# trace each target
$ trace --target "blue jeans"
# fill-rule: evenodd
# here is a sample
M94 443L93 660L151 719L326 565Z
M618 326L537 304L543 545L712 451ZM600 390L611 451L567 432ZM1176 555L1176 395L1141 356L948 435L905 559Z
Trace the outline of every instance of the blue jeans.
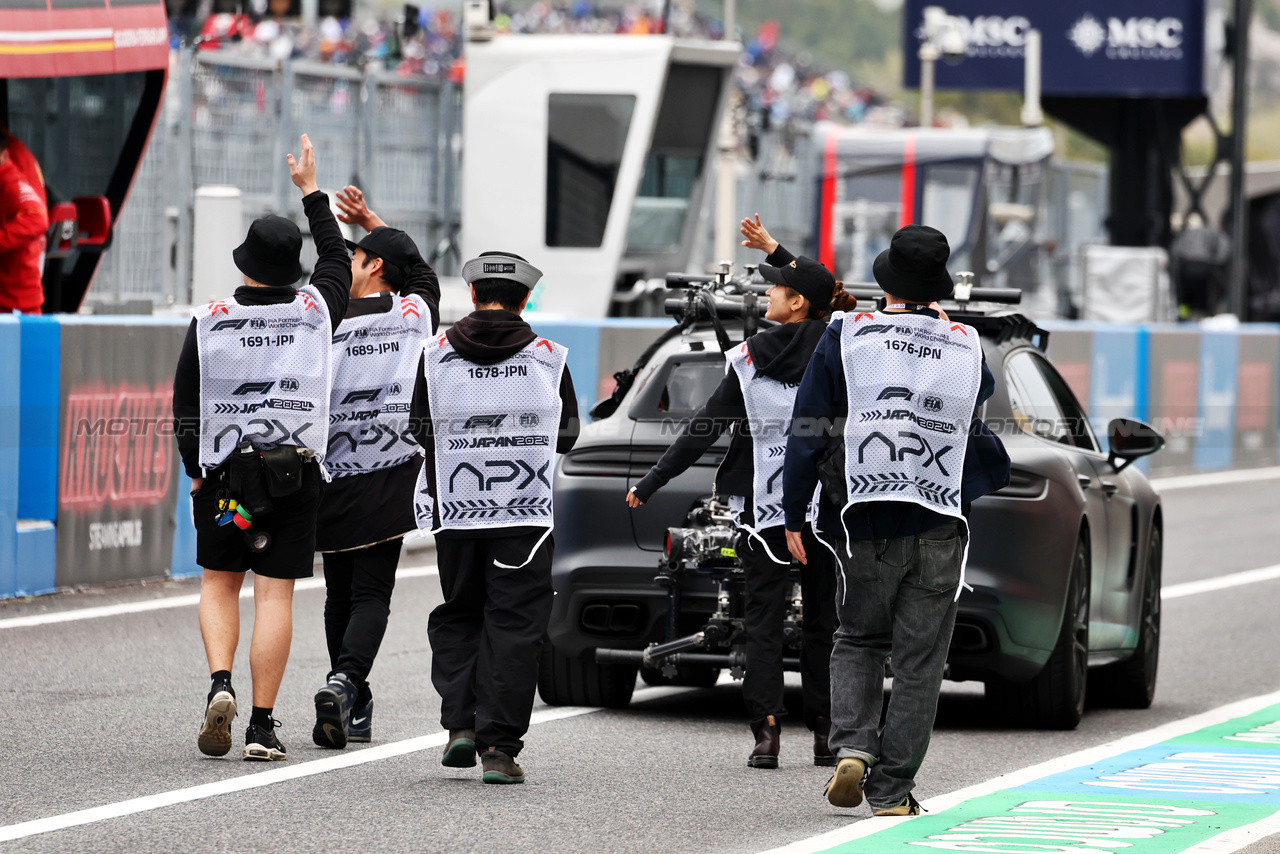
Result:
M838 626L831 660L832 720L830 747L839 757L862 759L870 768L863 790L870 805L876 809L896 806L914 789L914 778L928 749L957 608L955 601L965 546L958 523L949 523L921 534L885 540L852 540L852 558L840 542L841 571L837 593ZM891 654L894 683L882 729L881 725L885 665Z

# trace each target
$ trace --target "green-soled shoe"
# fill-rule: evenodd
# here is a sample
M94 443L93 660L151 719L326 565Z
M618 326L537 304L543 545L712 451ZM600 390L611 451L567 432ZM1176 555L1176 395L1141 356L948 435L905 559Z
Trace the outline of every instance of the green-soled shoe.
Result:
M450 730L449 740L441 760L442 766L460 768L473 767L477 764L475 748L475 731L472 729Z
M484 771L482 779L485 784L519 784L524 782L525 777L522 769L513 758L501 751L491 748L480 755Z

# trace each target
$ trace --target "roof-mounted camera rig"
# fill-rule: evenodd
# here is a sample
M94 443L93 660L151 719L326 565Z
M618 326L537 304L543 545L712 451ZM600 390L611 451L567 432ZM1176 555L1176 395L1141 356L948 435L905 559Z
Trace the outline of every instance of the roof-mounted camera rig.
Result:
M647 348L632 368L614 373L616 384L611 396L598 401L589 411L593 419L605 418L614 413L640 370L668 340L699 327L709 326L714 330L720 351L727 351L732 345L725 321L741 320L742 340L755 334L762 325L773 325L764 318L768 301L759 299L773 286L758 280L758 265L745 265L742 275L734 276L730 262L723 262L715 274L667 273L666 287L682 294L664 301L665 313L674 317L677 323ZM992 309L1020 304L1022 293L1019 289L973 287L971 272L961 272L953 296L941 303L945 310L973 325L992 315ZM884 307L884 293L876 284L845 284L845 290L857 299L860 307L864 305L876 310ZM1008 318L1001 318L997 324L1008 325ZM1047 333L1041 334L1047 342Z

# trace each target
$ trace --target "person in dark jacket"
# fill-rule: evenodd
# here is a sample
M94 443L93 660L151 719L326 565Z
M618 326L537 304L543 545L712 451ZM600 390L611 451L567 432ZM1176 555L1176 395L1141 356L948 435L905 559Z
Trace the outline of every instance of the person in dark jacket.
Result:
M523 783L524 770L516 763L530 719L535 694L539 653L550 617L553 593L551 584L554 454L571 451L579 432L578 406L563 345L538 336L520 315L542 273L513 253L487 252L463 265L476 309L426 345L411 406L414 433L426 457L419 497L429 506L422 524L433 529L444 602L432 612L427 628L433 654L431 679L441 698L441 725L450 732L441 763L448 767L473 767L479 752L485 783Z
M292 598L295 580L313 575L316 528L327 420L329 341L347 310L351 280L350 257L327 197L317 189L315 153L308 136L301 136L301 157L287 156L292 182L300 189L318 257L308 285L300 290L302 235L296 224L279 216L255 219L243 244L232 253L245 282L230 298L197 308L176 366L173 405L176 437L184 468L192 480L193 518L197 534L197 560L203 571L199 617L212 680L197 744L206 755L224 756L231 748L230 725L238 710L230 675L239 637L240 591L247 570L253 570L255 613L251 662L253 703L243 754L244 760L282 760L287 757L272 712L289 654L292 635ZM265 551L253 547L229 516L231 453L243 445L256 466L257 452L292 446L304 449L295 492L274 499L271 513L255 516L248 531L259 546L270 538Z
M911 791L927 749L955 618L968 535L962 512L973 501L1008 484L1010 461L1001 443L976 416L976 410L995 390L975 329L949 320L936 303L952 294L946 237L932 228L912 225L900 230L872 267L888 301L884 312L851 314L831 324L817 346L798 391L784 466L784 502L788 547L799 561L815 557L801 534L821 465L833 458L832 443L843 443L841 507L825 492L819 527L835 538L841 567L837 630L831 663L833 729L830 744L840 761L826 791L831 804L847 808L861 803L864 789L875 816L916 815L920 808ZM891 700L881 725L885 663L892 652L894 682Z
M373 700L368 678L387 626L403 535L418 528L413 511L415 486L422 462L420 449L406 429L416 367L425 342L438 327L440 289L437 276L405 232L390 227L367 206L360 188L348 186L336 194L340 220L367 230L359 244L350 242L352 283L346 316L333 338L331 354L334 366L327 465L334 479L323 486L318 517L317 549L323 553L326 594L324 618L331 669L315 698L317 717L312 739L321 747L345 748L346 743L371 741Z
M786 714L783 692L784 625L791 594L791 565L782 524L781 490L775 473L787 437L774 426L789 423L795 393L832 310L848 310L856 304L826 268L811 259L795 257L773 240L756 217L742 220L743 244L769 253L759 272L771 284L766 320L777 322L726 354L729 366L724 379L661 459L626 495L630 507L637 507L700 458L725 430L732 430L731 444L716 474L715 492L729 497L741 532L737 550L746 575L746 669L742 691L756 742L747 760L750 768L777 768L782 717ZM829 661L835 624L833 559L825 549L816 549L815 559L800 569L803 604L803 640L800 654L805 726L814 733L814 765L836 764L827 742L830 725ZM819 545L807 523L803 527L806 543Z

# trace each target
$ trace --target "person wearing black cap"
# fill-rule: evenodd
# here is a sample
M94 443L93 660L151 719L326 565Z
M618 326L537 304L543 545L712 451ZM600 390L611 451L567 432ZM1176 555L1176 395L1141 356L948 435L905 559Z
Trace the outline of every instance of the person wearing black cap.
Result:
M633 509L648 501L657 490L695 463L725 430L733 430L729 448L716 473L715 493L727 496L741 534L737 551L746 574L746 671L742 686L756 743L747 760L750 768L778 767L781 719L786 713L783 692L784 624L791 593L791 565L782 524L780 469L786 440L784 425L789 424L795 393L813 350L825 330L828 313L852 308L855 302L822 264L808 258L794 256L770 238L757 217L742 220L743 244L770 253L759 273L771 284L765 318L775 323L726 353L728 368L724 379L679 437L645 476L625 496ZM835 764L827 744L829 725L829 660L834 629L834 564L825 548L815 550L821 554L800 572L804 614L802 647L800 653L805 725L814 735L813 764ZM813 530L803 525L805 541L816 547Z
M840 807L858 806L865 796L876 816L917 815L920 808L913 795L914 778L926 754L951 637L968 542L964 511L973 500L1006 485L1010 461L1001 443L976 416L976 408L995 390L976 329L948 319L936 302L950 296L954 287L946 266L950 251L944 234L926 226L910 225L898 231L872 268L888 302L883 312L850 314L831 324L817 347L798 391L783 473L787 545L800 562L816 558L801 533L821 468L824 498L818 519L821 530L839 537L835 547L841 566L837 603L839 623L831 660L832 726L830 745L840 761L826 791L830 803ZM891 653L894 680L891 699L881 725L885 664Z
M302 234L293 221L274 215L255 220L233 258L244 280L231 297L196 308L176 369L174 388L175 433L185 470L191 478L198 563L203 569L199 618L212 679L197 743L205 755L224 756L231 748L230 725L238 710L230 674L239 636L240 591L246 571L253 570L255 615L250 662L254 700L243 751L244 760L282 760L287 757L272 712L287 661L292 637L292 598L295 579L312 576L316 536L316 520L327 440L331 336L346 312L351 280L350 258L327 198L317 187L314 148L303 134L299 159L287 156L292 181L299 189L318 255L308 284L300 289Z
M367 679L386 629L403 536L418 527L413 512L414 492L421 463L420 449L407 428L416 368L424 345L437 327L440 290L437 277L406 232L388 226L366 205L362 191L350 185L336 194L340 220L369 232L357 243L346 242L352 251L350 300L344 319L332 339L333 372L326 465L334 479L323 487L317 525L317 549L323 553L326 590L325 629L331 668L324 686L315 694L316 718L312 740L321 747L344 748L348 742L371 741L373 700Z
M508 252L485 252L462 267L476 309L426 345L411 407L414 434L426 455L418 492L419 525L434 532L444 602L432 611L427 628L432 651L432 681L441 698L441 725L450 732L441 763L449 767L473 767L479 752L485 783L523 783L524 770L516 763L530 720L536 687L539 653L550 617L553 595L551 583L554 455L571 451L579 432L577 401L562 345L538 336L520 316L542 274L522 257Z

